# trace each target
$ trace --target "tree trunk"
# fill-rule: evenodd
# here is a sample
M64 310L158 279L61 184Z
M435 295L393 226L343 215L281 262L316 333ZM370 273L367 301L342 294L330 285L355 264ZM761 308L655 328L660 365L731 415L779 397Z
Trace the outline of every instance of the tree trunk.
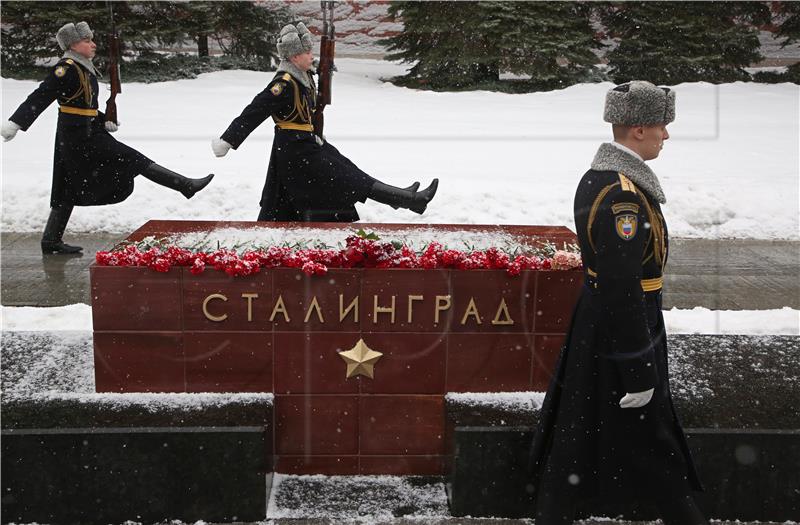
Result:
M209 55L208 35L205 33L201 33L197 36L198 56L201 57L208 57Z

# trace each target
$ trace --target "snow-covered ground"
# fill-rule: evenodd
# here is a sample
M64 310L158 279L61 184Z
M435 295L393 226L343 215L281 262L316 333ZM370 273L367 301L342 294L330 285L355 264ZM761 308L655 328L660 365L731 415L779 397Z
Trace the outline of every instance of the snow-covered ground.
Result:
M611 84L585 84L551 92L516 95L484 92L440 93L411 90L380 82L380 78L403 73L405 66L376 60L340 59L334 83L333 105L326 110L326 134L331 142L366 171L388 183L407 186L414 179L426 184L435 176L441 179L439 194L423 216L371 202L358 206L363 221L375 222L526 224L562 224L572 228L572 199L576 182L588 167L600 142L609 140L610 128L601 119L605 91ZM700 237L798 238L798 196L800 189L800 89L797 85L723 84L694 83L677 85L677 117L661 157L650 164L662 179L668 202L664 208L673 236ZM116 137L168 167L195 177L214 171L218 176L209 188L191 200L141 179L132 198L114 207L76 209L69 228L73 231L131 231L150 218L252 220L256 217L273 132L271 123L265 123L236 151L219 160L211 154L210 143L272 77L272 73L229 71L202 75L199 79L152 84L126 84L118 100L122 126ZM30 129L2 147L2 227L8 231L40 231L44 224L48 204L56 107L49 108ZM2 79L3 118L7 118L37 83Z
M788 307L770 310L752 310L718 311L697 307L693 309L673 309L664 311L665 322L668 333L697 334L779 335L800 335L800 311ZM91 306L83 304L76 304L68 306L46 308L34 307L0 307L1 327L3 331L55 331L92 330Z

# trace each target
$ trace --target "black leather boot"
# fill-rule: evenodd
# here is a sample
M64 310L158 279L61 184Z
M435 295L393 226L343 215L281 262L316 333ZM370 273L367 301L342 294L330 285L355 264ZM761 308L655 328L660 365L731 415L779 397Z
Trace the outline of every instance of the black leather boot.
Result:
M419 191L413 191L384 184L377 180L373 185L368 196L371 199L391 206L397 208L406 208L416 213L421 214L426 210L427 205L433 198L438 188L438 179L434 179L432 183L425 190Z
M412 185L404 189L411 192L416 192L421 184L419 182L415 181ZM394 205L390 206L395 209L399 209L399 206Z
M49 217L44 230L41 242L41 249L44 254L78 254L82 252L82 247L65 244L62 239L65 230L73 209L73 205L60 205L55 207L51 208Z
M146 178L158 184L180 192L188 199L192 197L210 183L214 176L214 173L199 179L191 179L170 170L156 163L152 163L142 174Z

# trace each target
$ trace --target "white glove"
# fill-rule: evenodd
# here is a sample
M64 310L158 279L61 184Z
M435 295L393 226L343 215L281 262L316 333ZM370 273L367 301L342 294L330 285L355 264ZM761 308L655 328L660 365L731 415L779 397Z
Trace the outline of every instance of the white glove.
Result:
M655 389L650 389L642 392L628 393L620 400L619 405L622 408L639 408L648 404L652 398Z
M211 142L211 146L212 150L216 157L221 157L225 156L232 147L229 143L219 138L214 138Z
M20 129L21 129L19 125L9 120L3 123L0 133L5 142L12 140Z
M112 121L105 121L105 128L108 132L113 133L117 131L121 125L121 123L115 123Z

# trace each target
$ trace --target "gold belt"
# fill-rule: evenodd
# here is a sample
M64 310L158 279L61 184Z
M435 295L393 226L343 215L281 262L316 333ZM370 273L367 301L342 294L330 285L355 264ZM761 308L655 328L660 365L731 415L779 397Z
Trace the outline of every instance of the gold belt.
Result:
M655 291L659 290L663 288L663 275L662 277L643 279L641 280L641 284L643 291L648 292ZM587 266L586 270L588 275L593 278L597 278L597 273L593 270Z
M67 106L60 106L59 110L63 113L72 114L91 117L95 117L99 114L97 109L88 109L78 108Z
M276 122L276 124L280 129L293 130L297 130L304 131L313 132L314 129L312 124L305 124L290 122Z

